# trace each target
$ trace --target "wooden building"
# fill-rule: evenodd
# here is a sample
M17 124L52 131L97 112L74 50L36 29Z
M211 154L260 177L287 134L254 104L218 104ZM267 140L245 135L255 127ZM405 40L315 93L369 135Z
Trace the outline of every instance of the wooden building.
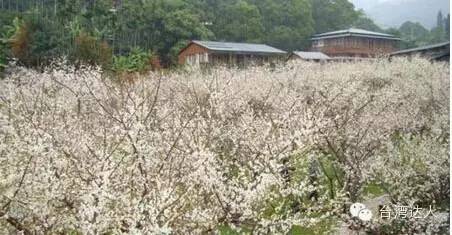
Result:
M419 56L434 61L441 61L450 62L450 42L442 42L444 43L440 43L432 45L414 48L398 51L391 54L391 57L401 56L410 57L415 56Z
M311 39L312 42L311 51L321 52L331 57L375 57L383 55L388 55L396 50L399 39L392 35L364 30L351 28L352 29L342 30L314 35Z
M197 41L195 40L190 42L187 46L180 51L178 56L179 64L184 64L193 66L212 65L236 65L240 66L252 64L260 64L273 62L278 60L282 60L285 56L287 52L262 44L240 43L223 42L203 41Z

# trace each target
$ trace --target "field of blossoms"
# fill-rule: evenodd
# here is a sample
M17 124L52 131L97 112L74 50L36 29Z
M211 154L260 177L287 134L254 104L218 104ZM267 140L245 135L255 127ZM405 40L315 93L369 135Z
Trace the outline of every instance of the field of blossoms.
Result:
M296 63L273 67L255 67L246 69L216 68L201 71L187 70L140 75L126 81L108 77L96 68L75 69L67 66L55 66L43 72L17 68L0 81L0 234L97 234L340 234L342 230L367 232L374 234L448 234L449 221L439 219L449 213L449 66L416 58L410 61L399 59L369 62L321 64L309 63ZM390 210L395 204L424 208L425 217L406 216L384 220L376 210L371 221L362 221L350 215L349 208L352 203L368 201L383 196Z

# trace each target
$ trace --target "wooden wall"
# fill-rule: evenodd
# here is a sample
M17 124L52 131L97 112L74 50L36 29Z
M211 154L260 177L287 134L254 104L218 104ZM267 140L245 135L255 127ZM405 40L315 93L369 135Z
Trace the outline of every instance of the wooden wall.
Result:
M321 41L313 41L312 51L319 51L331 56L362 57L373 57L381 55L388 55L396 50L396 41L392 40L371 38L355 37L344 37L340 38L324 39Z
M180 52L178 56L178 60L179 64L185 64L187 57L192 55L208 53L208 49L205 48L198 45L194 43L190 43L187 47Z

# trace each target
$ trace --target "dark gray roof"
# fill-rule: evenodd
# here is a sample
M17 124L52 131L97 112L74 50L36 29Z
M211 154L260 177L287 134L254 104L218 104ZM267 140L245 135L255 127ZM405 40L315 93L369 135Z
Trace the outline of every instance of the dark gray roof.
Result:
M401 40L393 35L382 33L365 30L361 29L352 28L348 29L329 32L313 35L312 40L324 39L329 38L334 38L348 36L364 37L373 38L389 39L394 40Z
M314 52L298 51L294 51L293 54L303 59L310 60L308 59L319 60L326 60L330 59L330 57L321 52Z
M192 42L208 49L212 51L221 52L233 53L244 54L286 54L286 52L264 44L241 43L224 42L206 41L200 41L194 40Z
M443 53L442 53L435 55L430 59L434 60L442 60L446 58L450 57L450 52L445 52Z
M450 42L445 42L441 43L425 46L414 48L402 50L392 53L391 55L405 54L406 53L415 52L420 51L429 50L442 47L449 46L450 46Z

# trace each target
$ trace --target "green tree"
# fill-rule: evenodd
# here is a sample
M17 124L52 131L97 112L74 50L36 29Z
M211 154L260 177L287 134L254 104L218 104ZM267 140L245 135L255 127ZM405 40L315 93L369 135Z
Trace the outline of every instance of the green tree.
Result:
M444 19L443 15L441 11L439 11L437 15L437 23L436 27L440 28L444 28Z
M447 31L445 28L446 22L441 11L439 11L437 17L437 23L436 27L431 30L429 38L429 43L435 43L442 42L448 40L449 36L447 33Z
M215 37L219 40L242 42L259 42L262 40L264 28L263 29L262 18L258 8L254 5L242 0L238 0L234 3L223 6L220 14L214 22L214 31Z
M211 37L211 32L202 25L197 16L191 13L187 10L178 10L170 13L166 15L163 19L163 24L164 26L161 33L161 38L158 40L161 40L163 46L159 49L160 55L165 55L162 59L167 63L176 61L178 52L186 45L188 40L195 39L206 39Z
M11 56L17 59L20 64L28 66L36 66L45 65L50 60L58 55L59 48L58 44L60 40L57 36L57 29L56 25L44 18L44 19L31 14L32 15L27 15L22 19L16 18L13 22L14 28L14 32L8 40L8 44Z
M281 1L263 0L261 1L254 1L260 10L263 19L264 31L264 42L276 47L287 50L299 50L308 47L310 44L309 38L314 32L314 22L312 16L312 6L310 0L293 0Z
M446 36L447 38L450 37L450 14L448 14L445 20L445 26Z
M359 10L358 16L354 23L352 25L353 27L363 29L377 32L381 32L383 31L379 26L375 24L373 20L366 16L364 12L360 11Z
M413 47L426 45L429 41L429 34L430 32L419 23L417 21L416 23L409 21L406 22L400 26L399 30L401 34L401 38L403 38L408 44L408 45Z
M347 28L353 25L361 14L354 9L354 5L348 0L311 0L313 9L313 17L315 21L315 26L314 28L316 33L319 33L336 30Z
M101 19L90 19L91 24L97 26L90 28L94 35L109 42L116 54L128 54L134 48L140 47L145 50L157 52L160 56L163 63L170 64L176 61L177 50L181 48L188 40L195 39L204 39L212 37L212 34L202 23L198 16L192 10L185 1L179 0L164 1L162 0L151 0L139 4L129 1L122 4L118 9L100 10L100 14L94 14L94 16L102 16ZM107 27L102 25L110 25ZM104 8L109 5L105 5Z
M13 34L15 33L16 29L13 22L15 18L16 24L18 24L17 21L18 21L17 14L8 11L2 10L0 10L0 73L6 68L10 55L10 48L9 41Z

